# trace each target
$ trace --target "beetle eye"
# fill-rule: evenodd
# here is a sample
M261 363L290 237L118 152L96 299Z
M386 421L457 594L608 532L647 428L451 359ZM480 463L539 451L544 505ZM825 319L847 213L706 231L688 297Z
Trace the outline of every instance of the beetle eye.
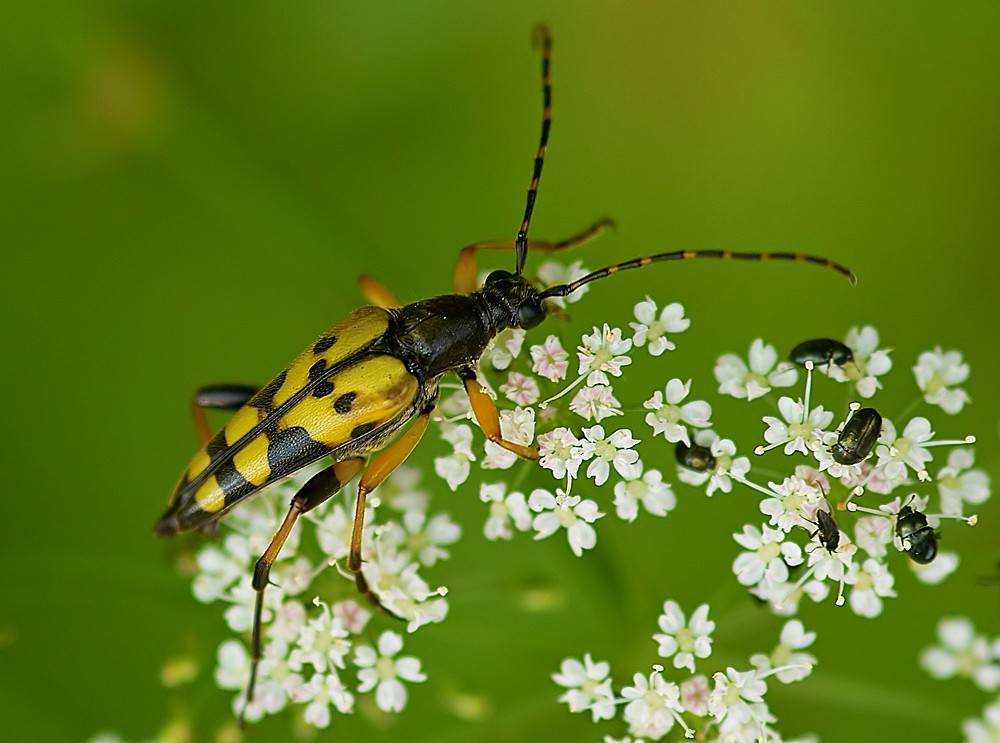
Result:
M495 270L488 275L486 279L486 284L491 284L509 278L513 275L504 270Z
M545 312L539 305L526 303L519 306L517 310L518 318L518 326L523 329L530 329L539 325L545 318Z

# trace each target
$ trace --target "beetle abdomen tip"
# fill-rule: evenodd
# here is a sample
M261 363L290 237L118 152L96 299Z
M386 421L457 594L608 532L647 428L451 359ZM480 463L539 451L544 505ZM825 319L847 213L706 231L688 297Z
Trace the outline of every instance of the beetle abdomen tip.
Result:
M159 537L167 537L177 534L180 530L176 515L169 511L156 523L153 529L154 534Z

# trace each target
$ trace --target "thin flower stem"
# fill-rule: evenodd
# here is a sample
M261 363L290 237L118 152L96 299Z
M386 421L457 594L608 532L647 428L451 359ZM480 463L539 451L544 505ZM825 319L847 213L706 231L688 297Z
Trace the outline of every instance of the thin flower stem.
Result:
M781 446L788 443L788 439L776 442L767 446L757 446L754 450L754 454L759 456L765 453Z
M970 435L962 439L941 440L924 442L920 443L919 446L926 448L937 446L959 445L972 444L976 442L976 436Z
M857 505L857 503L849 502L847 506L847 510L853 512L863 512L892 519L892 516L884 511L879 510Z
M775 497L778 493L738 476L730 473L730 477L740 483L770 497Z
M806 361L805 367L807 372L804 399L804 404L802 417L802 421L805 422L808 420L809 414L810 399L812 386L813 361Z
M803 669L808 671L812 671L813 665L808 663L802 664L791 664L779 667L773 668L762 674L756 676L757 680L762 680L781 671L797 669Z
M560 392L553 396L547 399L542 401L537 404L540 409L546 409L550 403L566 395L588 376L588 374L581 375L575 380Z
M955 519L965 521L970 526L975 526L978 522L978 515L974 514L968 517L959 515L938 513L931 514L931 513L923 514L928 518L934 518Z
M786 594L784 598L776 604L776 608L781 609L785 600L791 597L796 591L800 589L813 574L817 565L813 565L807 569L807 570L792 587Z
M921 397L916 397L900 412L897 415L894 420L902 420L910 416L910 415L924 399Z

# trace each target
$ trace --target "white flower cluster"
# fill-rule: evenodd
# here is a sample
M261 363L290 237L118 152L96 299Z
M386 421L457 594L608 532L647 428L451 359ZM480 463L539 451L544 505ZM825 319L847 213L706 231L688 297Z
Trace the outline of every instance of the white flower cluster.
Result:
M872 327L852 328L835 355L803 364L781 361L775 348L759 338L751 342L748 360L726 353L714 365L719 393L742 400L770 402L776 414L762 416L764 427L756 459L737 453L736 443L713 430L713 407L692 391L692 380L668 377L653 388L623 395L625 370L675 350L675 336L690 327L681 304L658 305L648 297L635 305L631 331L606 323L568 343L553 334L530 346L523 330L504 331L482 357L480 381L499 403L500 430L505 440L539 450L534 474L515 454L479 436L463 385L444 383L435 419L450 452L433 460L435 473L454 491L470 478L475 462L491 481L476 483L487 512L483 531L488 540L511 540L517 532L543 539L561 532L577 557L597 546L596 524L612 507L620 520L633 523L642 512L663 518L677 507L677 497L661 470L648 466L673 448L679 480L712 496L743 487L759 495L762 518L733 536L740 548L731 567L739 583L781 615L794 615L803 595L820 602L837 586L837 600L866 618L881 614L884 599L895 595L890 556L903 560L926 583L942 582L959 564L956 553L937 550L937 531L943 518L976 519L969 511L990 498L990 479L975 463L971 436L937 440L929 417L888 414L856 403L848 410L813 403L812 395L842 382L867 401L881 391L894 364ZM297 704L306 723L325 729L335 713L351 713L364 693L384 712L399 712L407 705L407 685L426 680L419 659L402 654L403 636L394 630L369 628L372 615L345 568L353 522L353 486L301 519L273 567L262 617L264 644L254 701L244 715L249 723ZM817 660L805 651L815 639L796 618L787 621L772 653L751 655L745 666L696 671L711 655L714 624L704 603L687 617L676 602L667 601L653 638L661 662L614 690L609 663L567 658L553 679L566 690L559 700L599 722L622 716L628 735L607 742L696 738L707 741L782 741L765 698L771 677L784 684L804 679ZM387 610L405 620L408 632L446 618L445 588L432 588L421 573L445 558L462 532L446 513L431 514L428 495L419 488L420 471L403 465L376 491L366 510L362 557L366 580ZM250 584L251 567L267 546L290 498L312 473L308 471L246 501L220 523L220 539L197 552L193 591L197 601L225 603L224 619L235 636L219 645L214 680L234 693L233 710L240 712L251 667L247 644L256 598ZM1000 641L988 642L955 619L940 631L943 647L928 651L923 662L934 676L964 675L991 692L1000 687ZM971 400L962 388L970 370L959 352L937 349L921 354L912 371L923 402L954 416ZM1000 698L966 732L972 742L993 740L1000 728ZM549 285L587 274L581 264L541 266ZM951 445L946 462L934 471L932 450ZM758 461L772 468L764 485L756 481ZM556 302L560 315L583 291ZM523 470L505 481L494 476L515 466ZM805 382L802 396L777 394ZM529 473L538 477L518 490Z
M597 544L594 523L605 515L596 501L574 493L575 480L583 476L598 487L613 481L615 513L623 520L633 522L642 510L663 517L676 507L676 497L660 471L645 467L635 446L641 443L630 428L612 428L609 421L625 413L612 388L633 360L630 354L644 346L653 358L676 348L670 337L687 329L690 324L680 303L669 304L661 310L649 297L635 306L631 337L607 323L582 336L577 347L577 375L568 382L571 357L555 334L523 352L525 332L517 330L503 332L482 360L484 371L505 373L496 389L513 408L499 410L501 432L506 440L526 446L538 445L541 465L559 482L558 486L508 493L504 482L481 484L480 497L490 507L484 531L488 539L511 539L515 531L532 532L538 540L564 529L571 550L578 556ZM662 435L668 442L690 442L694 430L708 428L712 410L706 401L687 401L692 383L673 378L644 403L653 437ZM472 462L477 461L473 439L472 415L465 391L457 386L440 404L441 437L451 446L451 453L435 459L435 470L454 491L470 476ZM489 470L509 469L517 463L516 455L487 441L480 467ZM543 392L552 393L542 401ZM513 368L523 361L523 369Z
M618 695L614 690L609 662L594 662L589 653L582 660L566 658L552 680L566 690L559 699L574 713L589 712L594 722L615 720L620 706L628 734L625 738L604 737L608 743L623 741L696 739L706 741L748 741L765 740L777 743L784 740L772 725L777 721L765 700L769 677L786 684L801 680L810 674L817 659L803 650L815 642L815 632L806 632L799 619L790 620L783 627L778 645L769 653L754 654L742 669L728 667L709 674L696 672L696 663L711 657L714 623L708 619L708 604L700 605L688 619L675 601L666 601L657 622L662 632L652 635L661 660L671 659L674 669L687 669L687 678L671 681L661 663L653 664L651 673L633 673L631 684L621 686Z
M678 476L689 483L729 492L732 480L761 494L760 509L767 521L747 524L733 538L743 549L732 565L738 581L780 614L794 614L803 594L818 602L829 596L831 583L837 587L837 604L843 604L846 586L851 590L846 600L857 615L874 618L882 612L884 598L895 596L894 577L888 567L889 554L906 553L906 561L924 583L940 583L958 567L958 555L937 549L937 529L944 518L956 517L975 525L977 516L965 512L990 498L990 481L985 471L974 469L973 436L936 440L933 424L923 415L897 423L877 409L854 403L842 421L812 399L824 376L836 382L851 383L860 397L871 398L883 387L882 379L892 368L888 350L880 350L878 334L873 327L851 328L844 343L825 340L810 342L831 349L829 358L801 361L806 376L803 397L781 396L775 401L778 415L764 415L763 443L755 448L757 456L776 449L797 460L788 474L772 478L765 486L748 478L749 462L744 458L734 460L735 445L713 433L701 430L695 437L695 448L712 466L684 467L682 455ZM772 387L795 385L800 372L787 362L777 363L778 353L759 338L751 344L749 365L730 353L719 358L715 370L720 393L747 400L772 398ZM957 351L922 353L913 371L924 400L954 415L970 400L963 390L953 387L968 378L968 366ZM928 470L937 446L954 446L945 463L933 478ZM877 507L859 505L858 498L866 492L878 496ZM926 510L934 490L939 499L935 514ZM834 360L834 348L844 352Z
M304 721L321 729L331 724L331 712L352 713L356 695L374 691L376 706L386 712L401 712L408 699L404 684L424 681L417 658L397 656L403 645L402 635L388 629L372 639L365 631L373 612L363 606L352 577L333 569L347 560L353 519L353 506L345 493L306 515L286 543L272 569L263 616L264 644L254 699L245 713L251 723L293 704L304 705ZM426 623L442 621L448 610L443 588L431 588L419 571L449 556L446 548L460 538L461 530L446 514L427 515L427 494L418 490L419 472L403 465L368 504L362 555L366 579L388 610L406 620L410 633ZM235 690L232 707L237 714L242 707L250 670L250 656L244 639L251 627L255 594L248 579L253 564L266 547L280 518L280 511L309 474L294 477L242 504L222 523L222 545L208 544L197 553L193 593L203 603L219 601L229 604L223 616L230 629L243 637L224 641L219 647L215 679L220 688ZM375 524L374 511L380 503L397 512L397 518ZM315 542L318 551L302 547Z
M972 621L966 617L948 617L940 620L937 629L939 644L927 647L920 654L920 664L934 679L948 679L957 677L971 681L980 690L994 695L992 700L984 708L980 718L968 718L961 723L966 743L993 743L1000 739L1000 648L1000 637L989 638L977 633Z

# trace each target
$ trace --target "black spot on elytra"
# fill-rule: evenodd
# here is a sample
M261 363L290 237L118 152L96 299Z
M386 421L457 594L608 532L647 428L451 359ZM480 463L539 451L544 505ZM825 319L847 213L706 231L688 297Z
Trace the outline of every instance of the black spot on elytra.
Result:
M226 502L230 503L253 490L253 485L247 481L234 465L233 460L229 458L221 462L215 469L215 476L226 498Z
M219 457L228 447L226 440L224 431L220 431L211 438L206 448L206 452L209 456L211 461L218 459Z
M337 341L337 335L329 335L321 338L315 343L312 349L314 353L319 354L323 353L331 348Z
M355 427L351 432L351 438L354 439L361 437L375 429L377 424L373 422L366 422Z
M275 395L285 382L287 370L282 372L276 378L258 392L250 402L249 404L259 409L270 410L273 408L273 399Z
M329 380L322 380L313 388L312 395L317 398L322 398L327 396L334 391L334 384Z
M338 397L334 403L334 410L339 414L346 414L350 411L357 396L357 392L348 392Z
M311 366L308 372L309 381L314 381L324 374L326 367L326 359L321 358Z
M267 457L271 472L267 480L273 481L285 476L301 468L303 464L313 461L330 452L327 447L313 439L303 427L296 426L281 430L273 430L268 432L268 442Z

